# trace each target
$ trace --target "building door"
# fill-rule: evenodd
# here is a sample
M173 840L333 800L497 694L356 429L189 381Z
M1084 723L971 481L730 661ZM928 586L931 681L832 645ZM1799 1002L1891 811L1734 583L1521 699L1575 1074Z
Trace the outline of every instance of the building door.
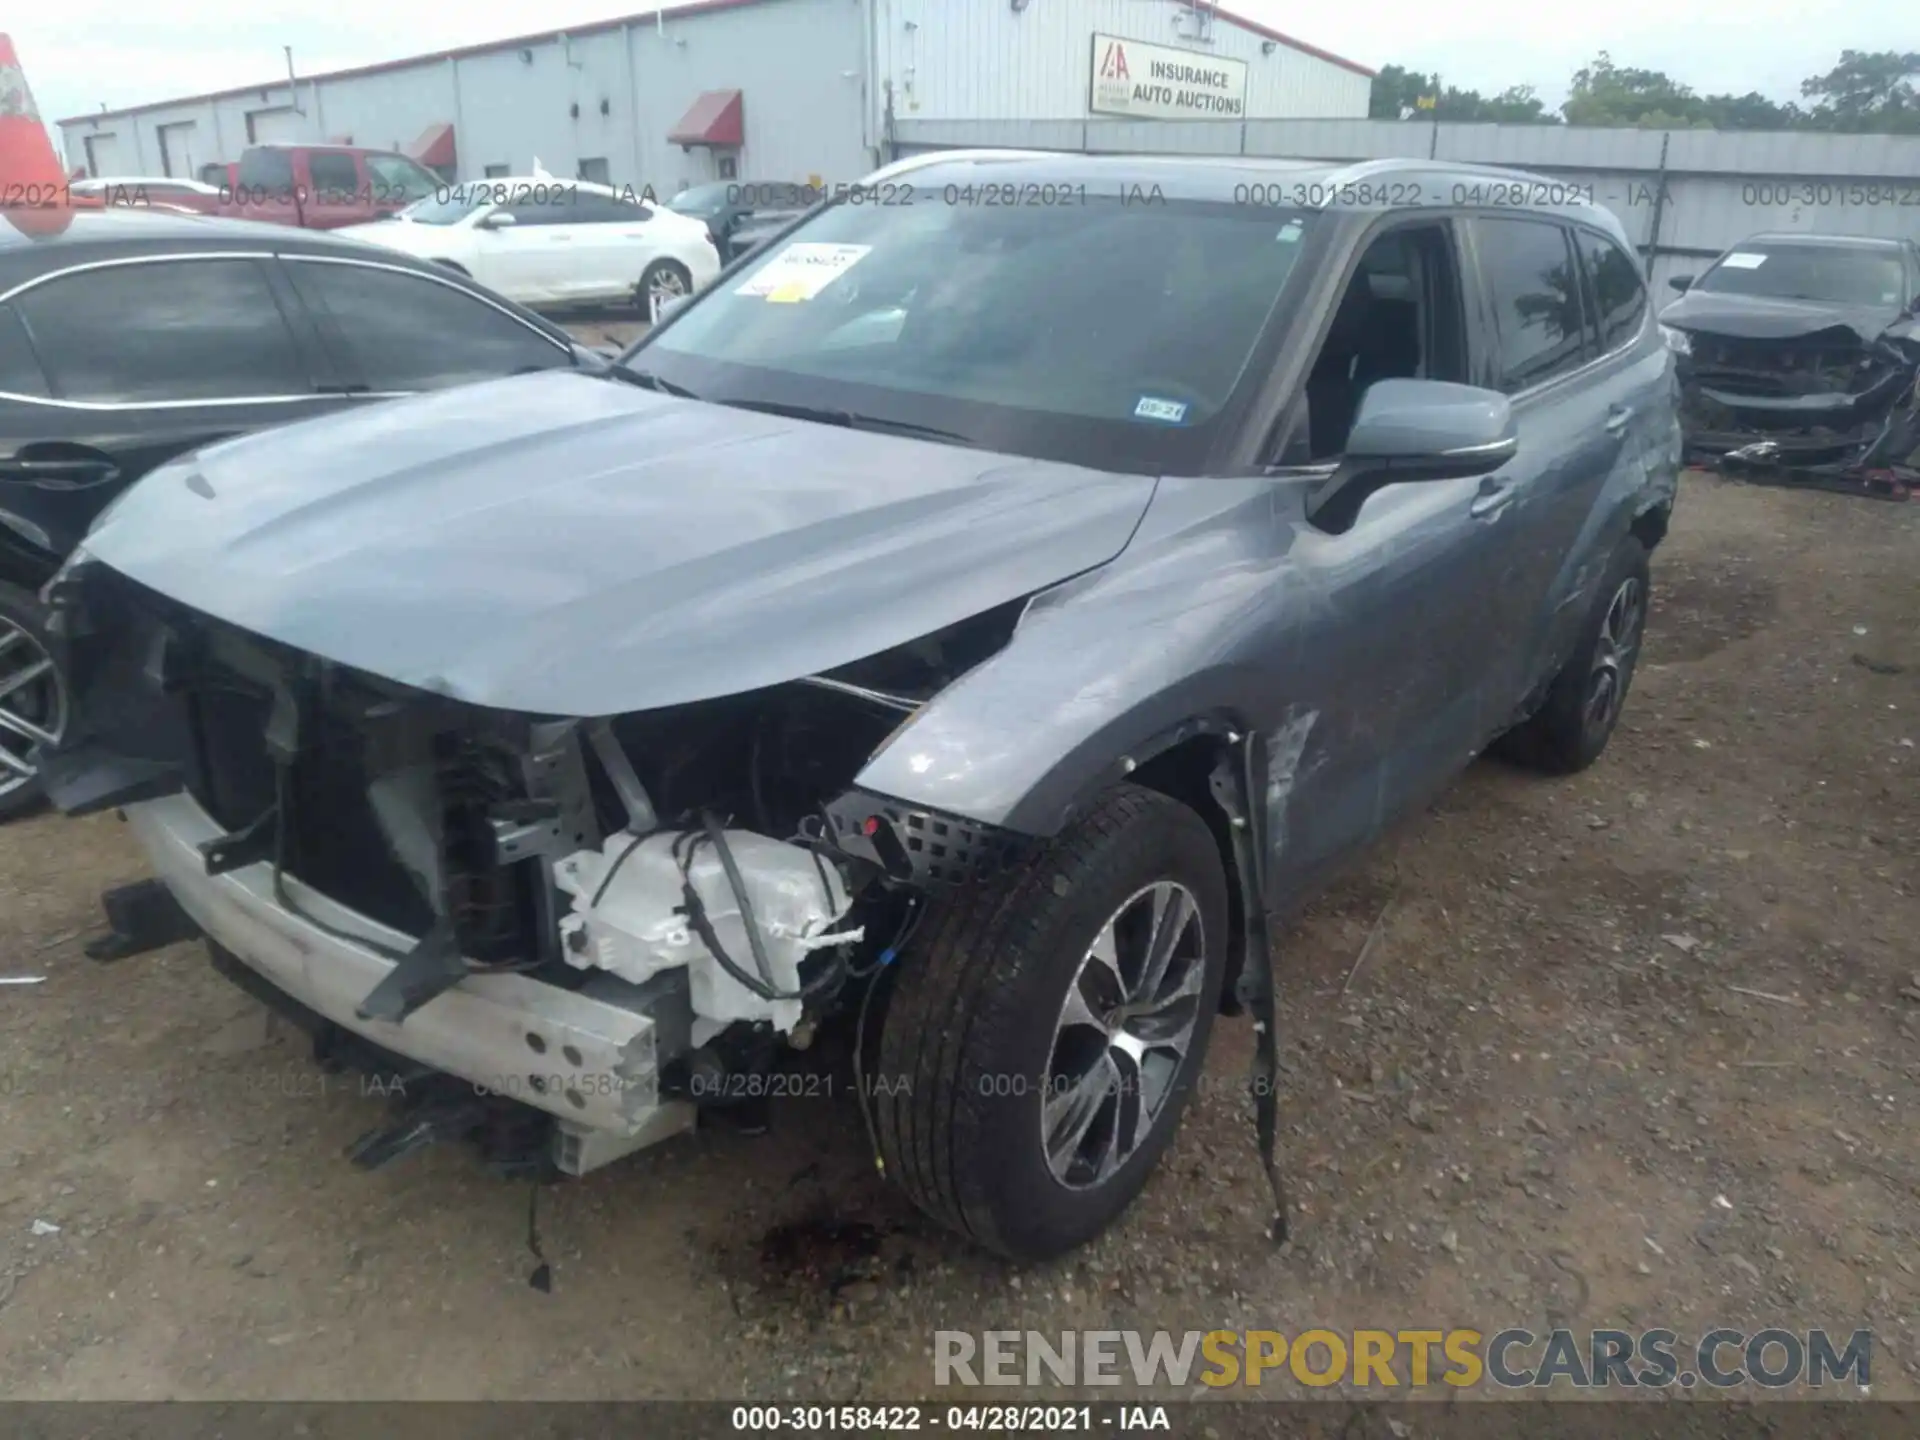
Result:
M112 177L125 173L121 164L118 138L114 133L89 134L82 138L89 174L95 177Z
M165 176L192 178L196 175L195 134L195 122L190 121L172 124L158 126L158 134L162 172Z

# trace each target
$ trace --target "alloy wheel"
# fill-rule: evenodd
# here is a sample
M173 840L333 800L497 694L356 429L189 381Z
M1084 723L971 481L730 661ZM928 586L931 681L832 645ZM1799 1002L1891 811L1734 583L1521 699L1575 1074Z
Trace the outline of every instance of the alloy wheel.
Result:
M1056 1024L1041 1111L1041 1140L1053 1178L1070 1190L1098 1186L1118 1171L1146 1140L1164 1111L1190 1055L1207 971L1206 934L1195 895L1178 882L1160 881L1133 894L1103 925L1082 958L1069 987Z
M648 286L649 297L656 303L679 298L689 293L687 282L680 272L670 267L662 267L653 274Z
M1645 598L1640 579L1630 577L1622 582L1609 603L1595 647L1583 717L1590 733L1606 734L1617 720L1640 642L1644 622Z
M66 699L61 677L50 655L35 636L12 620L0 616L0 798L7 797L36 782L37 768L29 757L32 746L56 743L65 728Z

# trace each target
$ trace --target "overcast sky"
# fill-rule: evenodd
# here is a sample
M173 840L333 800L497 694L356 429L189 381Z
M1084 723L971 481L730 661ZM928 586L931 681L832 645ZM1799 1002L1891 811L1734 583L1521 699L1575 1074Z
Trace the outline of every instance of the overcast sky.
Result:
M1522 0L1381 0L1343 6L1307 6L1280 0L1233 0L1233 7L1288 34L1375 68L1390 62L1442 74L1448 83L1489 91L1529 83L1556 106L1573 71L1604 47L1618 64L1663 69L1702 92L1759 90L1775 99L1795 99L1800 79L1831 67L1842 48L1886 49L1916 38L1915 0L1614 0L1580 8ZM309 74L637 12L636 0L557 0L551 4L508 4L498 0L326 0L185 0L137 10L125 0L62 0L6 16L44 120L257 83L285 74L281 46L292 45L298 70ZM996 0L943 0L947 3L1000 3ZM1161 0L1134 0L1145 10Z

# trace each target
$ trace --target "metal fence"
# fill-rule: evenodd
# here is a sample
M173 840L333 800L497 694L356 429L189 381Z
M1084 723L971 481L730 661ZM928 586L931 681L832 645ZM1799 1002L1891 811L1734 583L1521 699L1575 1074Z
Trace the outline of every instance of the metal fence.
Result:
M1646 259L1656 289L1674 275L1691 273L1742 239L1762 230L1812 231L1920 240L1920 136L1658 130L1333 119L1327 120L1133 122L1077 119L1033 122L895 121L892 138L897 154L970 146L1104 153L1227 155L1347 162L1401 156L1511 166L1580 184L1620 219Z

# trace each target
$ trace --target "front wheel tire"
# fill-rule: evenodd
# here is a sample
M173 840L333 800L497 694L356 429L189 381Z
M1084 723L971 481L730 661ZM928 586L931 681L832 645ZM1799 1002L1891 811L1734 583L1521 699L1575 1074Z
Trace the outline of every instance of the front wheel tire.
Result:
M0 824L37 811L45 803L36 765L30 757L34 746L56 741L64 731L68 709L66 684L46 637L44 611L31 593L0 581Z
M637 305L651 322L658 304L692 295L692 276L685 266L676 261L663 259L654 262L647 267L636 289L635 298Z
M991 1250L1019 1259L1045 1259L1087 1242L1110 1224L1136 1197L1177 1128L1202 1066L1224 976L1228 891L1215 838L1195 812L1156 792L1123 785L1042 850L1008 889L968 891L927 916L926 939L903 956L882 1029L876 1072L868 1077L883 1164L925 1212Z

